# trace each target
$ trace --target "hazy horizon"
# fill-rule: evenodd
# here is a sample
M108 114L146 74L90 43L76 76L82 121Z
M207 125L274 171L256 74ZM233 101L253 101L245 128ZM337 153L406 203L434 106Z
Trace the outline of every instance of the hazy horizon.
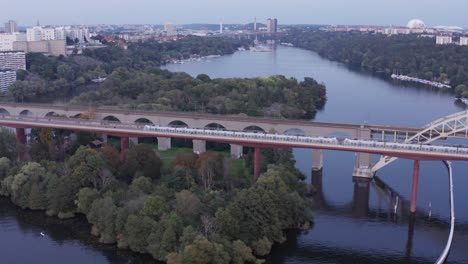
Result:
M414 0L410 2L403 0L384 1L370 0L358 0L345 2L338 0L306 0L272 1L259 0L254 2L245 0L230 1L214 0L200 0L196 1L178 0L166 1L130 0L82 0L77 4L71 5L64 1L54 0L33 1L29 0L17 0L8 2L8 8L0 8L0 22L4 22L10 19L15 20L22 26L35 25L38 19L42 25L76 24L162 24L169 22L176 24L217 24L222 18L225 24L242 24L251 23L256 16L258 22L265 23L267 18L272 17L278 18L280 24L323 24L399 26L404 26L410 19L417 18L424 20L427 26L436 26L440 25L468 27L468 21L464 19L466 10L468 10L468 1L458 0L448 0L443 2L434 0Z

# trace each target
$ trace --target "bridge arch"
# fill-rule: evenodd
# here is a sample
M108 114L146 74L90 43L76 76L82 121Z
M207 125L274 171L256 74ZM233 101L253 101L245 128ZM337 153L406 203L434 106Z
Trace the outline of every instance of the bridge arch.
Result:
M10 115L9 111L5 110L7 109L1 108L0 109L0 115Z
M49 112L44 116L47 117L57 117L61 116L57 113L52 111L50 112Z
M22 116L33 116L33 113L29 110L26 109L26 110L21 111L19 115Z
M153 122L146 118L139 118L133 122L136 124L147 124L154 125L154 123Z
M243 131L254 132L258 132L265 133L266 131L262 128L258 126L254 125L250 125L252 126L245 127L243 130Z
M226 127L218 123L211 123L206 125L205 124L204 129L221 130L226 130Z
M189 127L188 124L182 121L178 120L173 120L175 121L171 121L168 125L170 127Z
M423 144L428 144L434 141L444 138L458 138L456 137L468 138L468 111L463 111L436 120L430 123L423 127L421 131L415 135L405 140L404 143ZM397 157L385 156L381 156L378 162L373 166L372 170L374 173L397 159Z
M112 115L109 115L105 117L104 116L103 120L116 122L120 122L120 120L116 117Z
M71 115L70 118L82 118L83 114L81 113L77 113L79 114Z

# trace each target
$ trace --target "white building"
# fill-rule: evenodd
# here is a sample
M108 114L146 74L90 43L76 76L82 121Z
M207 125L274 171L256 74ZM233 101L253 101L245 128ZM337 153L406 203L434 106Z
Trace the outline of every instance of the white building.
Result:
M55 40L57 39L56 36L55 28L51 28L47 27L49 28L41 28L41 39L39 40Z
M55 30L55 35L56 39L61 40L65 40L66 38L66 33L65 28L61 27L56 27Z
M25 40L30 41L40 41L42 36L42 27L38 26L34 26L36 27L29 28L27 29L26 33L27 39Z
M36 27L28 28L27 31L26 36L27 36L26 40L29 41L33 41L52 40L64 40L66 36L65 28L61 27L48 27L34 26Z
M463 45L468 45L468 37L460 37L459 45L465 46Z
M443 45L452 44L452 37L450 36L437 36L436 39L436 44L439 45Z
M18 70L23 69L21 70L26 70L26 59L25 52L21 51L0 51L0 69Z
M18 41L26 41L26 34L20 33L14 33L10 34L0 34L0 51L9 51L13 50L13 42Z
M65 29L65 31L66 37L70 38L72 41L76 41L74 40L77 39L82 43L86 41L85 40L89 41L90 40L90 36L89 29L85 27L69 27Z
M0 70L0 92L4 93L8 91L8 87L16 81L16 71L12 70Z

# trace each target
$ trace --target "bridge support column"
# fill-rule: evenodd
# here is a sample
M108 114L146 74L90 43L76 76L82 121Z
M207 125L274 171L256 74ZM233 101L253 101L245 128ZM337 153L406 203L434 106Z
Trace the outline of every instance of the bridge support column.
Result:
M261 166L261 149L259 147L255 147L254 156L254 177L257 178L260 176Z
M372 158L371 154L365 153L356 153L356 164L353 171L353 177L369 178L373 178L372 165Z
M16 132L17 150L18 151L17 156L18 160L23 161L26 153L26 146L27 140L26 135L25 128L16 128Z
M205 152L206 152L206 141L204 140L192 140L193 144L193 152L197 154L201 154Z
M420 162L419 160L415 160L414 162L413 177L412 191L411 200L411 206L410 211L411 213L415 213L416 211L416 207L418 188L419 174Z
M368 213L369 209L370 186L370 183L371 179L367 178L361 178L355 177L353 180L354 184L353 203L352 211L354 216L361 217L366 217Z
M161 137L159 137L157 138L158 142L158 150L163 151L165 151L171 149L171 138Z
M133 145L138 145L138 137L131 137L130 136L129 141L132 142Z
M121 137L121 160L124 161L126 160L126 156L129 146L129 138L127 137Z
M107 143L108 141L108 135L106 134L102 134L101 136L102 142Z
M323 150L319 149L314 149L312 152L312 171L322 171L323 167Z
M230 149L231 157L237 159L241 158L243 154L243 146L240 145L230 144Z

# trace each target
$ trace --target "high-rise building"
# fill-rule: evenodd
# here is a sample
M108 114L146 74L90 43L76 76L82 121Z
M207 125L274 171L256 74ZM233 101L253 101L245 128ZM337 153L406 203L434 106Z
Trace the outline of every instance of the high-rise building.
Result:
M278 32L277 30L278 20L276 18L270 19L272 18L268 18L267 21L267 31L270 33L274 33Z
M16 81L16 71L12 70L4 70L0 69L0 92L3 93L7 92L8 91L8 87Z
M220 26L219 33L222 34L223 34L223 19L221 19L220 22Z
M257 20L255 16L254 21L254 26L253 30L256 31L257 31Z
M0 51L9 51L13 50L13 42L18 41L26 41L26 34L22 33L14 33L8 34L4 33L6 34L0 34Z
M0 69L18 70L23 69L21 70L26 70L26 61L25 52L21 51L0 51Z
M176 35L176 30L174 24L170 23L165 23L164 28L164 30L168 36L171 36Z
M18 32L17 25L16 21L12 20L10 20L4 24L4 29L6 33L13 33Z

